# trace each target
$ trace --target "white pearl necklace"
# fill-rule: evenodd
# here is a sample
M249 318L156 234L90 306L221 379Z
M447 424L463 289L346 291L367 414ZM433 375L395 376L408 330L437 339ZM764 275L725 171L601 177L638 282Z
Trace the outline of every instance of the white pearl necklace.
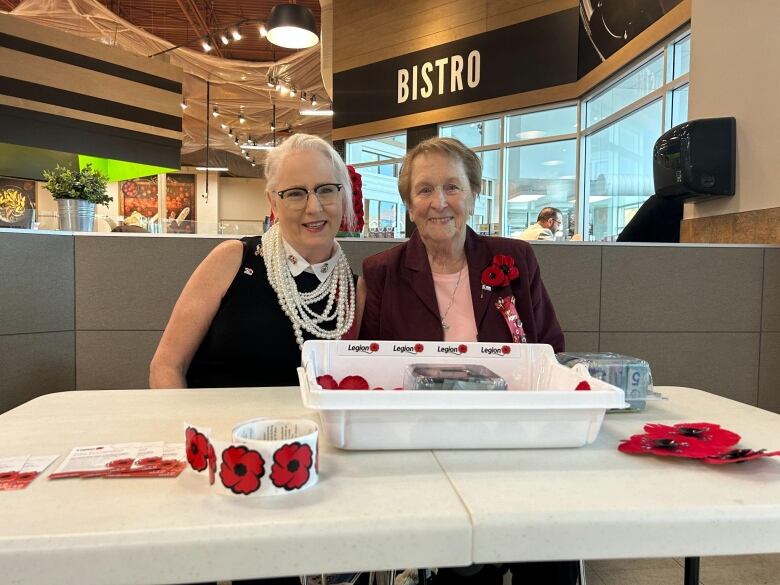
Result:
M280 307L291 322L299 349L303 344L303 329L321 339L339 339L348 331L354 322L355 312L355 286L351 270L343 252L339 249L335 260L336 266L326 280L318 285L313 291L306 293L300 292L287 264L286 253L278 224L274 224L262 237L262 247L268 280L277 295ZM326 309L319 314L309 306L327 297ZM336 328L332 330L325 329L319 325L336 318Z

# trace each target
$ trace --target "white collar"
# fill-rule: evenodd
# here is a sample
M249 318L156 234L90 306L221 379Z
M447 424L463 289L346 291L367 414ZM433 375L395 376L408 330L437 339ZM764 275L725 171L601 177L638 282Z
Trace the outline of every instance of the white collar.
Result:
M311 264L302 256L282 237L282 240L285 250L287 265L293 277L295 277L306 271L315 274L320 282L324 282L331 274L336 267L338 258L342 251L339 244L334 239L334 244L330 258L323 262L315 264Z

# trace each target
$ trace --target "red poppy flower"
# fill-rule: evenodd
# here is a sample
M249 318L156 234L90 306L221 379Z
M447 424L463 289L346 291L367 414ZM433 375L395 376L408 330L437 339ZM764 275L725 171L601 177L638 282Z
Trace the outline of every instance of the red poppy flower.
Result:
M468 349L466 345L464 344L460 344L458 347L458 351L461 355L462 354L466 353Z
M697 440L715 446L723 447L719 450L724 452L727 448L737 444L740 440L740 436L713 423L699 422L701 423L682 423L671 426L655 423L651 423L644 426L644 429L647 434L654 436L663 436L671 438L681 438Z
M205 435L199 432L194 427L188 427L185 434L186 440L186 449L187 459L191 467L197 471L201 471L206 470L209 442Z
M504 286L508 285L510 281L516 279L519 275L519 271L515 264L514 260L511 256L505 255L496 255L493 259L493 265L499 268L506 276L506 280Z
M481 279L482 283L490 287L497 286L505 286L505 280L508 285L508 279L501 269L495 265L491 265L482 272Z
M368 390L370 387L367 381L361 376L355 375L347 376L341 380L338 385L338 389L343 390Z
M312 451L309 445L294 442L282 446L273 454L274 461L270 477L274 485L289 491L301 488L308 481L310 474L309 470L312 464Z
M578 383L575 389L577 391L586 391L591 390L591 388L588 382L583 380Z
M247 495L252 493L260 487L260 479L265 473L263 457L258 452L251 450L244 446L230 446L222 452L222 463L220 467L220 477L223 485L228 488L234 493Z
M737 463L765 457L780 456L780 451L768 453L763 449L756 451L748 449L734 449L724 453L702 459L703 463L718 465L724 464Z
M509 345L504 345L501 347L501 351L503 355L506 355L510 353L511 351L511 349Z
M424 348L423 344L419 343L416 343L414 347L415 352L418 353L422 352L424 349Z
M376 352L379 350L379 344L374 342L375 343L371 343L369 347L371 353Z
M338 384L334 378L330 375L324 375L316 377L317 383L324 389L338 389Z
M212 444L209 442L208 453L209 477L209 482L211 486L215 483L216 467L216 456L215 451Z
M629 439L621 441L618 450L625 453L634 454L653 454L661 456L681 457L701 459L721 453L721 447L710 445L695 439L691 440L684 437L654 436L642 434L633 436Z

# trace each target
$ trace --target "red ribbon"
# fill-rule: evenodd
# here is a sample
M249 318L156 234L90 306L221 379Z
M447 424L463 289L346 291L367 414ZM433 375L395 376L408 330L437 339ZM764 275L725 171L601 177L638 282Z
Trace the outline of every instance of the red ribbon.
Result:
M515 296L507 296L498 298L495 304L496 307L504 318L510 331L514 343L527 343L526 335L515 305Z

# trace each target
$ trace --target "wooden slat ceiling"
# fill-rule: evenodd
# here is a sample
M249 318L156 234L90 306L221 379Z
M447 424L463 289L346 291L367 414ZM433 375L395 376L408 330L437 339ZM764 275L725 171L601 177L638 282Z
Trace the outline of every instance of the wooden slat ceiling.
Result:
M98 0L106 7L126 20L156 36L178 45L185 45L191 48L198 48L197 39L206 34L212 35L214 54L225 58L252 61L271 62L285 57L295 52L274 46L266 40L259 37L257 25L247 23L241 30L243 37L240 41L232 41L225 48L219 40L219 33L228 27L244 19L266 20L274 6L284 0L220 0L211 2L204 0ZM318 0L298 0L294 3L308 7L314 15L318 32L320 29L320 6ZM0 8L11 11L23 0L0 0Z

